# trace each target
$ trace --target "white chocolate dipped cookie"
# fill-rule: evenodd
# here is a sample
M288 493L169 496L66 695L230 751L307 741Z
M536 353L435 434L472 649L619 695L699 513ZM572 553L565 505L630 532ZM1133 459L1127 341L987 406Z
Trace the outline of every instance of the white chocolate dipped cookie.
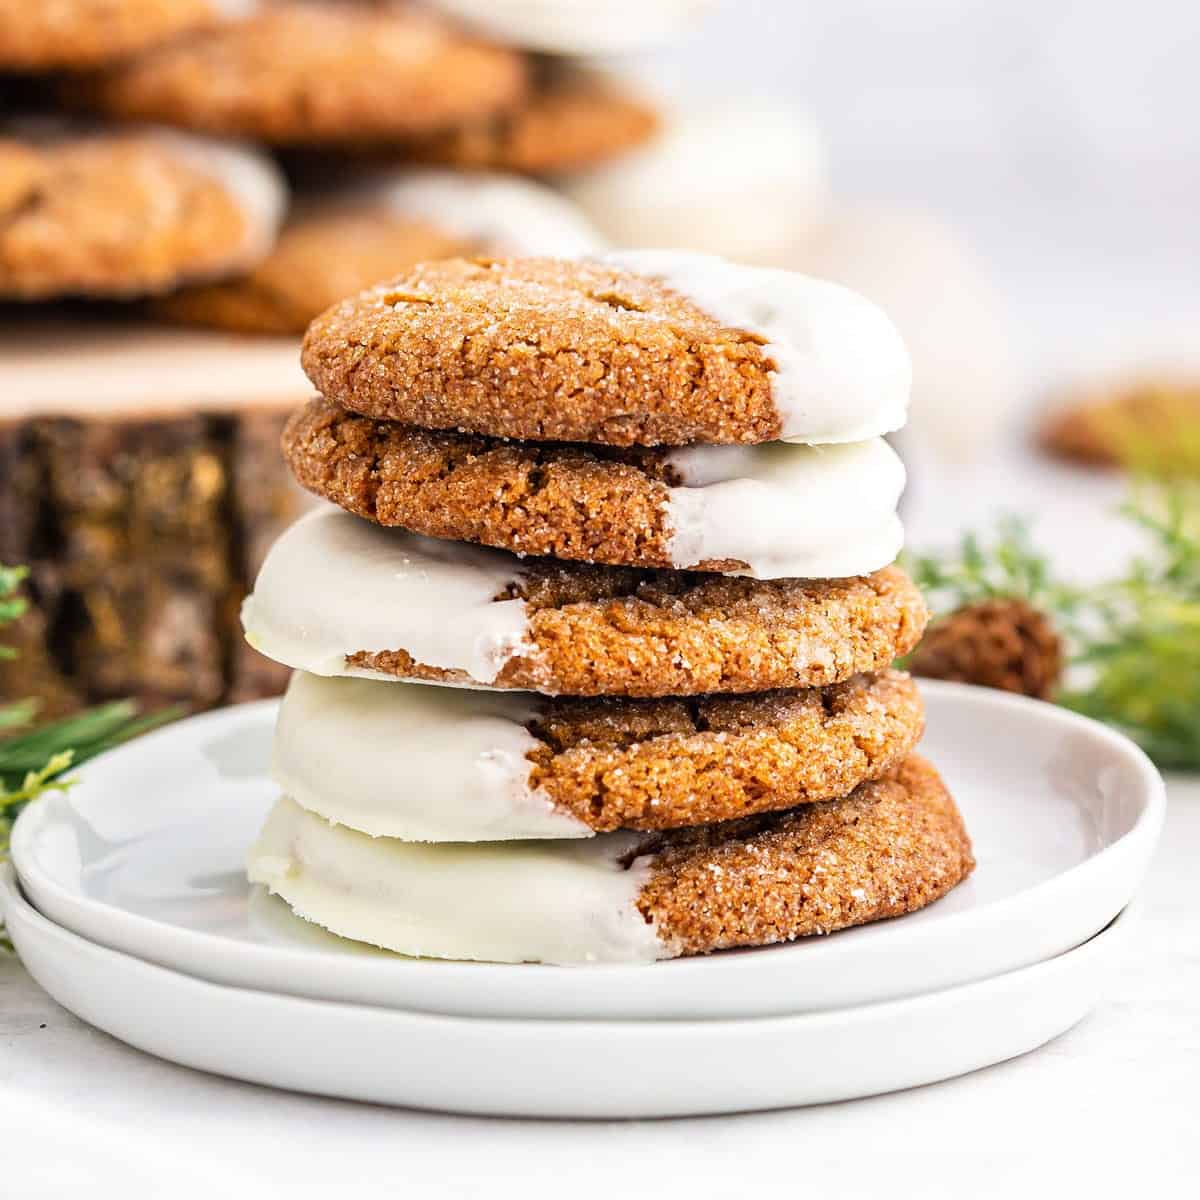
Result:
M292 416L284 435L284 452L297 479L307 489L360 517L434 537L464 540L527 554L637 567L734 571L760 578L818 578L869 574L895 561L904 536L896 511L906 475L901 461L884 440L816 447L785 444L628 449L572 444L512 442L371 420L319 398Z
M820 689L681 699L551 699L526 693L502 693L295 674L281 708L273 752L272 775L284 793L310 812L373 836L395 837L407 841L464 842L583 837L619 829L668 829L723 820L841 797L866 780L880 777L906 757L923 732L923 707L914 682L902 672L884 671Z
M598 259L452 260L420 266L324 312L308 329L301 361L310 379L329 400L370 417L494 437L630 445L757 443L782 439L816 444L863 441L900 428L905 422L911 381L909 357L893 325L878 307L846 288L792 272L736 265L710 256L681 252L631 251Z
M277 803L249 857L249 878L284 899L296 914L339 935L410 955L503 962L593 963L641 962L740 946L768 945L913 911L938 899L969 874L975 862L958 810L932 766L913 755L882 779L866 783L842 799L730 822L660 833L610 832L587 841L559 840L426 845L369 836L332 824L285 798Z
M247 147L159 128L103 130L84 124L41 119L12 122L0 128L0 297L40 299L62 296L127 297L164 291L187 281L216 278L254 266L272 247L288 201L283 176L268 158Z
M853 578L761 580L716 574L632 569L519 558L505 552L386 529L327 506L294 524L273 546L242 612L247 638L260 652L288 666L320 675L363 675L579 695L670 696L824 686L863 672L880 671L917 644L928 615L919 593L904 573L893 567Z

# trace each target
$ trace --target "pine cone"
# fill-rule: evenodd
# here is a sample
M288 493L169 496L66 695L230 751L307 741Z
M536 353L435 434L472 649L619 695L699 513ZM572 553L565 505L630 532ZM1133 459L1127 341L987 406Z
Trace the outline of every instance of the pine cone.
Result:
M1062 643L1049 617L1023 600L1012 598L997 598L964 606L933 624L913 654L909 667L917 676L966 682L1046 699L1050 697L1059 682L1062 668Z

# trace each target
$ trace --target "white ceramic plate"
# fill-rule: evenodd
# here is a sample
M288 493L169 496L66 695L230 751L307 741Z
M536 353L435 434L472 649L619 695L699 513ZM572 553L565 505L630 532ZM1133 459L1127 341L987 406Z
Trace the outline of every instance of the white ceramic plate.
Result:
M468 1016L551 1018L724 1018L823 1010L933 991L1032 964L1078 946L1106 925L1134 896L1156 839L1165 807L1161 779L1140 750L1108 729L1044 704L972 687L925 684L930 726L922 749L942 770L963 810L980 863L973 877L937 904L910 916L793 944L648 965L567 967L454 963L407 959L337 939L292 916L282 903L246 886L243 857L276 793L264 774L275 706L261 703L188 719L87 764L75 790L31 805L16 823L11 851L22 885L40 912L94 942L216 982L317 998Z
M839 1011L732 1021L562 1021L462 1018L300 998L214 984L100 946L49 922L23 899L8 866L0 874L0 898L15 945L34 978L60 1003L89 1023L134 1046L180 1064L271 1086L374 1102L483 1114L568 1117L653 1117L734 1112L850 1099L941 1080L1025 1053L1076 1024L1096 1003L1132 923L1127 913L1081 947L1034 966L936 993Z

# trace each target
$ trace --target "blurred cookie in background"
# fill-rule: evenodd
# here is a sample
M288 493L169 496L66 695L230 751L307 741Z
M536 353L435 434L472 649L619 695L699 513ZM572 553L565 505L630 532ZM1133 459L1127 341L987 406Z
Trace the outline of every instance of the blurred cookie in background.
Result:
M321 144L411 138L508 109L520 102L528 87L526 59L514 50L475 41L435 15L405 4L354 0L320 3L310 0L278 0L248 9L246 15L170 43L109 68L71 81L64 92L72 102L117 118L155 121L215 134L246 137L274 144Z
M1083 389L1063 401L1041 424L1036 436L1041 449L1057 458L1091 467L1124 467L1170 474L1200 475L1200 374L1162 373Z
M914 364L910 428L944 458L964 460L986 450L1022 404L1019 359L1008 312L981 259L958 233L933 217L893 211L848 208L834 211L793 248L783 265L854 288L881 307L898 327Z
M248 0L0 0L0 69L31 72L90 68L138 52L182 33L211 24L230 11L247 8Z
M281 691L288 673L249 650L240 634L237 611L269 545L305 504L280 457L278 442L288 411L310 394L291 340L241 340L214 334L138 326L77 307L66 312L18 307L7 312L0 336L0 392L8 398L0 415L0 562L29 564L31 609L13 629L19 657L0 664L0 701L39 694L47 717L110 698L133 696L151 707L175 701L197 708Z
M66 296L125 298L165 291L189 281L215 278L253 266L271 249L286 207L287 190L281 173L269 159L246 147L156 128L105 130L49 119L31 119L0 125L0 298L30 300Z
M181 291L156 302L156 313L176 321L255 333L302 333L312 319L333 304L424 261L481 253L501 255L546 254L567 257L599 249L602 240L567 198L529 180L492 174L455 173L433 169L381 171L341 187L324 189L300 198L273 252L249 274L241 278Z
M534 85L527 99L513 111L453 127L425 138L414 139L403 148L406 159L457 167L485 168L539 175L587 169L620 157L651 139L659 126L656 109L627 84L608 74L552 60L534 62Z
M549 54L582 55L630 51L659 44L688 29L715 6L716 0L564 0L430 0L431 6L463 21L466 25L498 41Z
M568 176L562 185L613 244L634 247L680 246L758 265L784 265L781 260L825 216L830 199L826 148L820 133L806 113L786 106L733 102L712 110L700 110L665 118L658 133L638 149L608 165Z

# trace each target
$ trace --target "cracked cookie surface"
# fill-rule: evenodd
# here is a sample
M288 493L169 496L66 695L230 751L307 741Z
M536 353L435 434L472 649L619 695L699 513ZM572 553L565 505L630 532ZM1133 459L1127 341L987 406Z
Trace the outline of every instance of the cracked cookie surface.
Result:
M824 689L689 699L636 700L618 699L549 701L535 718L530 730L541 744L527 755L533 763L529 784L542 790L554 804L598 832L626 829L657 830L721 821L842 797L862 782L882 776L909 753L923 732L924 709L914 681L901 671L886 671L874 676L860 676Z
M285 0L258 8L247 17L178 40L74 82L67 92L72 101L118 118L158 121L218 134L245 136L279 144L311 144L412 137L500 111L520 101L527 87L527 63L517 52L471 40L435 17L399 4L315 4L300 0Z
M284 455L300 485L349 512L386 526L400 526L428 536L470 541L519 553L583 561L661 568L672 567L667 487L678 481L663 453L652 449L510 442L373 421L318 398L292 416L283 436ZM715 560L692 564L698 570L736 570L747 564L736 560Z
M657 832L620 832L592 840L423 845L359 833L328 821L285 798L278 802L250 856L250 877L284 898L295 913L338 934L410 955L506 962L637 962L790 941L913 912L939 899L970 874L975 864L971 844L956 805L932 766L914 754L879 779L863 783L845 797L725 822Z
M929 616L918 589L902 571L892 566L867 577L819 581L767 580L675 571L653 571L527 560L512 596L525 600L528 611L527 645L504 663L491 686L560 695L656 697L730 693L825 686L861 673L881 670L917 645ZM348 667L432 682L471 683L465 672L427 666L399 648L387 651L346 653ZM397 646L404 644L402 621L397 620Z
M326 311L311 324L305 338L301 364L317 389L336 403L366 415L432 429L454 429L496 437L632 445L765 442L777 439L783 428L771 392L772 363L758 334L727 327L657 280L596 261L476 259L426 264Z
M970 874L975 865L970 839L954 801L931 763L914 754L882 779L861 785L847 797L778 814L662 834L638 846L633 854L656 854L650 878L638 895L637 908L674 955L696 954L743 946L761 946L833 931L915 911L942 897Z

